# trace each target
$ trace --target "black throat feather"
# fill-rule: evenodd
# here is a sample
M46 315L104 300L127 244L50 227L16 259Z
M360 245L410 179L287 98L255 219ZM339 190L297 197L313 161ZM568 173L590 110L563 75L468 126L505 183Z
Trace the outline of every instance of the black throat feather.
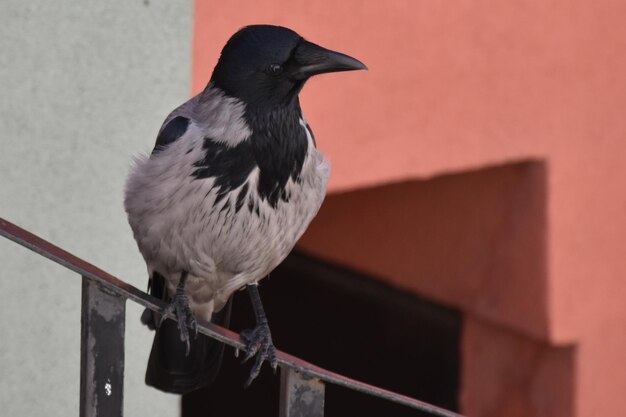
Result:
M306 131L300 123L301 111L298 101L294 100L289 105L270 108L250 107L246 108L245 119L252 131L252 135L244 141L232 147L208 137L204 139L203 149L205 153L204 158L195 163L194 177L199 178L214 178L218 193L217 202L230 192L242 186L254 168L259 167L259 176L257 190L258 196L275 208L280 201L288 202L290 197L286 189L289 179L295 182L299 182L308 146ZM248 189L245 185L236 201L242 201ZM236 211L240 208L242 204L237 204Z

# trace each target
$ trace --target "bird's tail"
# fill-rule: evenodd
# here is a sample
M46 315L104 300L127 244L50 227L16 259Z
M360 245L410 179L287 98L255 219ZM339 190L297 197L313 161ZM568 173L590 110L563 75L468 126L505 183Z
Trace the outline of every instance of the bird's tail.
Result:
M186 344L180 340L180 333L176 322L172 320L165 320L159 328L158 324L159 316L146 309L142 316L142 322L156 331L149 359L145 380L147 385L169 393L185 394L209 385L215 380L221 365L224 349L224 344L201 334L194 338L192 334L189 355L186 354ZM164 277L155 272L152 277L150 291L152 295L169 303ZM221 326L227 327L229 323L232 301L232 297L221 311L214 314L211 321Z

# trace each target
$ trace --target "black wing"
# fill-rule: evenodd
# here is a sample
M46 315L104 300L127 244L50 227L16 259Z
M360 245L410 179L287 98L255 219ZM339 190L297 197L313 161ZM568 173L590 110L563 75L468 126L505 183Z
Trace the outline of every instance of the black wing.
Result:
M185 134L188 128L190 123L190 119L182 116L177 116L168 122L166 126L162 129L158 136L152 153L157 152L178 139Z

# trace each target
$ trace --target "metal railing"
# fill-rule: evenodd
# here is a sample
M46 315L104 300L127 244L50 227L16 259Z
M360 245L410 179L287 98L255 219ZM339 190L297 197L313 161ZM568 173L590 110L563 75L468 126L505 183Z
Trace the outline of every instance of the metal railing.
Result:
M0 217L0 235L5 237L77 273L82 276L80 390L80 417L123 415L124 340L125 334L125 301L129 299L153 311L163 312L165 303L29 232L5 220ZM277 354L281 370L280 417L316 417L324 415L324 404L325 382L377 397L437 416L448 417L464 417L459 414L427 403L355 380L319 367L279 350ZM236 349L245 350L245 346L237 333L210 323L198 320L198 331Z

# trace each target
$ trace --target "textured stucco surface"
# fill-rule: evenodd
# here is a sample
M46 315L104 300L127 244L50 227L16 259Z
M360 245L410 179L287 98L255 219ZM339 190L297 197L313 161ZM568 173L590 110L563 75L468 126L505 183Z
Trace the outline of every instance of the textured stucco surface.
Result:
M123 185L133 154L149 151L160 124L170 109L189 97L193 1L166 2L145 0L94 2L67 0L63 2L4 0L0 17L0 127L2 147L0 154L0 216L30 230L140 288L146 288L146 271L131 235L122 206ZM10 242L0 240L0 292L2 296L0 330L0 402L3 416L78 415L79 381L80 278ZM177 416L178 398L145 387L143 377L152 335L139 324L140 309L130 302L127 309L125 403L126 415Z

